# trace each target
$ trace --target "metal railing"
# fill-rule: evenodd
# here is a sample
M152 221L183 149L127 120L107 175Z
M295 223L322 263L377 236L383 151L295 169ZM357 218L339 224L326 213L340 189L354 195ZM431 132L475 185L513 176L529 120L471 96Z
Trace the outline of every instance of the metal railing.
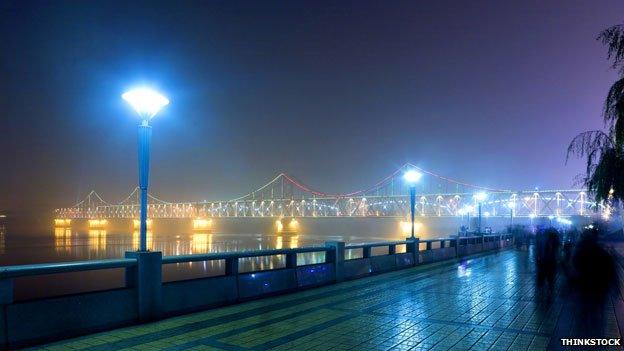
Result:
M332 249L325 247L320 247L311 246L313 247L308 247L284 249L275 249L255 250L232 252L212 253L165 256L162 259L162 263L165 264L181 263L202 261L221 260L231 260L243 258L268 256L281 255L295 255L300 253L321 252L326 252Z
M133 258L110 259L34 264L7 266L0 266L0 279L6 279L39 275L109 269L120 268L128 268L137 265L137 259ZM254 250L232 252L210 253L162 256L162 264L168 264L220 260L230 261L242 258L258 257L278 255L286 255L287 257L302 253L331 252L333 248L322 246L311 246L299 248ZM433 250L432 244L440 243L441 248L454 247L459 240L459 245L483 243L498 239L510 239L512 234L503 234L501 235L490 235L463 237L457 237L417 240L417 243L426 244L426 250ZM345 245L345 250L363 249L364 257L370 257L371 248L387 246L389 255L396 253L396 246L409 244L411 240L376 242ZM448 242L449 246L444 245Z
M100 260L78 261L51 263L33 264L9 266L0 266L0 279L5 279L30 276L59 273L63 273L84 271L131 267L137 265L137 260L130 258L122 258L118 259L106 259Z

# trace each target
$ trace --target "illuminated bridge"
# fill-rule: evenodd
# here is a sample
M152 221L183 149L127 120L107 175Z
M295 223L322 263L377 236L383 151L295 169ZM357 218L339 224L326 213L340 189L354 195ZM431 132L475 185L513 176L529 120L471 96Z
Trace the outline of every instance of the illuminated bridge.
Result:
M409 190L402 177L406 169L416 169L424 175L416 188L416 215L426 217L444 217L473 216L477 214L477 202L473 195L478 192L487 192L487 198L482 203L482 212L485 216L496 217L540 217L549 216L566 217L578 215L587 216L597 213L608 215L611 210L608 205L597 203L582 190L525 190L519 191L487 188L445 177L409 164L405 164L368 188L343 194L328 193L312 189L287 174L281 173L269 182L243 196L229 200L217 201L171 202L149 195L148 214L149 218L209 218L228 217L232 218L249 217L267 218L272 217L387 217L406 218L409 213ZM73 206L55 210L57 218L79 219L114 218L137 218L139 213L138 188L135 188L124 200L116 204L107 202L96 191L91 191L84 199Z

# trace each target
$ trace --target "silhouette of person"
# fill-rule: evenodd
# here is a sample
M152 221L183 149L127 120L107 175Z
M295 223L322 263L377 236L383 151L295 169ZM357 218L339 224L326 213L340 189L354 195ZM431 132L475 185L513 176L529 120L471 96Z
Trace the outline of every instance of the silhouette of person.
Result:
M556 279L560 244L559 235L558 231L553 228L548 228L537 233L536 238L536 246L537 282L538 288L542 293L545 286L545 284L550 296L554 291Z
M571 283L578 299L579 317L575 329L584 336L601 336L600 329L604 322L603 311L611 290L616 279L615 266L611 255L598 243L598 230L594 228L585 230L577 244L572 257L572 272Z
M576 246L572 260L574 275L576 286L579 292L584 297L596 301L602 301L608 293L614 280L615 274L615 269L613 261L610 255L598 242L598 230L594 228L592 229L587 229L582 233L581 238Z

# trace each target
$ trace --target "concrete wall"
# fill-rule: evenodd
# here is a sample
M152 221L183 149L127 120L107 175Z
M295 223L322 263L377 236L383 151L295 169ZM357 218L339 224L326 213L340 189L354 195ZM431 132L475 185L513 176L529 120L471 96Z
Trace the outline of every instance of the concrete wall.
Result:
M114 290L64 296L10 304L5 306L6 330L8 344L14 347L83 334L118 327L129 324L136 323L138 314L134 289L119 289Z

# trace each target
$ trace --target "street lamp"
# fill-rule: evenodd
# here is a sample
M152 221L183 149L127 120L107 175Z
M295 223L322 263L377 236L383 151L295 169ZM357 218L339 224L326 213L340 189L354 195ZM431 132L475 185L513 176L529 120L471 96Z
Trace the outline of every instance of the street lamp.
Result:
M475 200L478 204L478 233L481 234L482 226L482 205L483 201L487 198L487 194L484 192L480 192L473 195L473 196Z
M465 210L467 214L467 232L471 231L470 230L471 224L471 214L474 210L474 207L470 205L466 205L465 208Z
M408 184L410 192L410 203L411 225L411 239L415 239L415 191L416 187L415 186L422 176L422 174L415 170L409 170L403 175L404 181Z
M138 128L138 150L139 172L140 206L140 244L139 251L147 251L146 239L147 227L147 202L148 190L149 168L150 146L152 130L149 122L163 107L169 104L169 100L159 93L148 88L136 88L123 94L122 98L130 104L138 114L142 121Z

